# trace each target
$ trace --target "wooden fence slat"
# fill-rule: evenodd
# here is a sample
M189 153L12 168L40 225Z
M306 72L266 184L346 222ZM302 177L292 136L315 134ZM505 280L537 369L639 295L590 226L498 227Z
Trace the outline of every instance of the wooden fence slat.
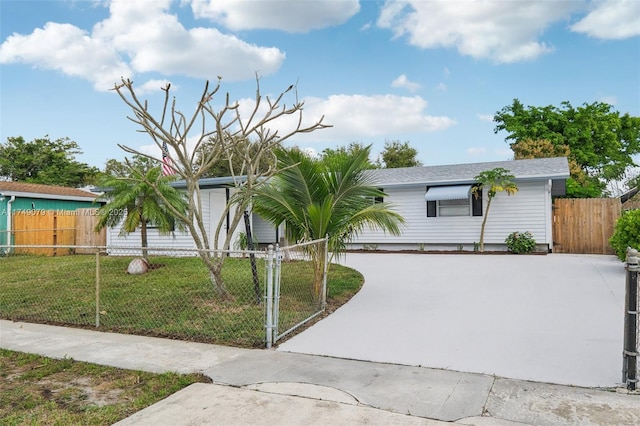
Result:
M615 254L610 246L608 241L613 233L616 221L621 213L621 204L618 198L601 198L597 199L554 199L554 215L553 230L554 252L561 253L606 254Z
M98 219L97 212L97 207L92 209L80 209L76 210L75 225L76 230L75 239L75 246L106 246L106 229L104 228L97 234L94 229ZM77 249L77 253L90 253L90 250L84 249Z
M15 212L12 219L14 235L14 245L53 245L53 234L51 231L53 228L53 215L46 214L46 211L38 210L28 210ZM52 256L54 251L50 248L44 248L40 249L31 248L15 250L18 253L35 254Z
M79 209L75 211L51 210L17 211L12 214L12 231L14 236L13 244L17 246L23 245L97 246L106 246L106 232L97 233L93 231L97 218L96 209ZM17 253L37 254L51 256L57 256L71 254L68 249L48 248L22 248L16 249ZM78 250L77 252L90 252L90 250Z

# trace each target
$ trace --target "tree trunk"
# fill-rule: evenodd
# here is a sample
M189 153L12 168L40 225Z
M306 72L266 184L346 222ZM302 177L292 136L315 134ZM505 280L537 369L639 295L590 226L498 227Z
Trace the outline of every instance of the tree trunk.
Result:
M148 249L147 251L148 246L147 229L147 224L143 217L141 223L141 237L142 253L142 257L146 260L148 261Z
M326 254L325 253L325 247L323 244L315 254L312 260L314 267L314 275L313 292L315 300L319 305L324 305L325 301L323 298L323 289L325 269Z
M481 228L480 240L479 244L480 248L480 252L484 252L484 237L485 227L490 207L492 199L493 198L489 197L487 202L487 206L482 223Z
M210 278L213 288L218 296L219 297L224 300L232 300L234 299L233 295L229 292L224 283L224 280L222 274L222 269L224 261L223 254L215 254L213 259L209 257L209 254L205 252L201 252L201 257L209 270Z

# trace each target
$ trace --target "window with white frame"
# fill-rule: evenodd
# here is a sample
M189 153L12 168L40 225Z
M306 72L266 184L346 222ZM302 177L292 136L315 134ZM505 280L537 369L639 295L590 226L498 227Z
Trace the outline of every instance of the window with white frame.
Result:
M439 186L427 187L427 192L425 196L427 204L427 217L478 216L482 216L482 190L476 192L472 191L473 185L458 185L456 186Z

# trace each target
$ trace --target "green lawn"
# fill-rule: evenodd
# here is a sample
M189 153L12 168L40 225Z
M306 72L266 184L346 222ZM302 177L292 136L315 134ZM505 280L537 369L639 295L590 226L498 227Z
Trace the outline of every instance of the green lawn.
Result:
M225 284L233 296L232 300L220 300L213 289L208 272L198 257L154 257L149 260L158 267L143 275L130 275L125 272L132 257L101 256L99 260L99 329L129 333L151 335L245 347L262 347L264 343L264 295L265 265L262 259L257 259L258 283L254 282L249 260L241 258L226 259L223 273ZM32 255L0 256L0 318L96 328L96 257L91 255L48 257ZM281 324L279 330L284 331L318 309L312 293L313 273L309 263L302 260L282 263ZM335 264L330 269L328 280L328 311L330 312L351 298L361 287L364 278L357 271Z

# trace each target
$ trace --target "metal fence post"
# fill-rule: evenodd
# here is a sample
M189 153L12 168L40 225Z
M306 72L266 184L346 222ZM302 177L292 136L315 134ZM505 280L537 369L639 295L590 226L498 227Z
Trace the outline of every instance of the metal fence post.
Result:
M269 245L268 248L267 263L266 268L267 276L266 289L267 291L265 307L266 311L266 322L265 326L266 334L266 346L268 350L272 347L273 339L273 272L274 250L273 245Z
M329 247L329 238L328 234L325 238L324 247L324 260L323 258L324 264L323 278L322 299L322 307L323 311L326 307L327 295L327 279L329 264L328 266L329 258L329 252L328 254Z
M627 272L626 277L625 307L624 330L623 369L623 380L628 390L636 390L638 379L638 363L637 361L638 353L638 271L640 270L637 250L628 248L626 256L626 268Z
M280 293L281 275L282 257L281 250L278 244L276 244L275 251L275 259L274 282L274 293L273 316L273 342L277 341L278 336L279 316Z
M95 316L96 314L95 320L96 328L100 328L100 252L98 249L96 252L96 275L95 279L96 287L95 285L96 301L96 309Z

